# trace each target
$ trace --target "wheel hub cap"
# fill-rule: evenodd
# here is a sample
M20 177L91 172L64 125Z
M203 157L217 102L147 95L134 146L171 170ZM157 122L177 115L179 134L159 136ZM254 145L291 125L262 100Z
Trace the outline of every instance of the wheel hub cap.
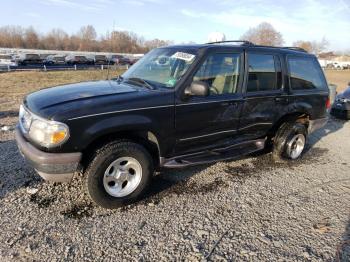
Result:
M103 178L103 184L105 189L108 194L114 197L123 197L128 195L132 193L138 186L141 180L142 176L142 168L140 163L135 158L129 157L120 157L111 163L105 171Z
M287 143L287 147L286 152L289 158L294 159L298 158L301 154L305 146L305 136L302 134L297 134Z

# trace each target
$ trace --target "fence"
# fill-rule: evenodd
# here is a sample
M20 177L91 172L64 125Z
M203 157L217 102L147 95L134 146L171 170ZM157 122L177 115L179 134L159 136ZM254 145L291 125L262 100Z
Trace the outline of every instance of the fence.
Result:
M6 65L4 66L0 66L0 72L4 72L23 71L53 71L74 70L104 70L109 69L109 68L114 70L119 69L124 69L122 70L128 69L129 65L36 65L16 66L12 66Z

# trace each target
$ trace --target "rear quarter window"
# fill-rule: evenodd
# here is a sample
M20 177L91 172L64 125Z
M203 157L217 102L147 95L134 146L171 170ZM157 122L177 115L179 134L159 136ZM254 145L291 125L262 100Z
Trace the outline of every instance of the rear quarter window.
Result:
M327 84L324 77L322 70L318 63L314 57L306 57L288 56L287 59L289 70L290 84L292 90L311 90L315 89L326 90L327 88Z

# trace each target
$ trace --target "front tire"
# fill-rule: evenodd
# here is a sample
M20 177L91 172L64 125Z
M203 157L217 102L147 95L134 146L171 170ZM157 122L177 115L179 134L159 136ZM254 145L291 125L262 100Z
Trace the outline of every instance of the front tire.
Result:
M152 158L146 149L142 146L131 141L123 140L110 142L98 150L95 154L92 161L86 170L86 185L88 193L91 199L98 205L105 208L112 209L135 202L144 194L151 180L154 171Z
M307 135L307 131L305 125L295 122L294 123L290 122L285 122L287 123L282 124L278 130L276 134L274 139L272 155L273 155L273 159L277 162L283 162L286 160L294 160L300 158L305 148Z

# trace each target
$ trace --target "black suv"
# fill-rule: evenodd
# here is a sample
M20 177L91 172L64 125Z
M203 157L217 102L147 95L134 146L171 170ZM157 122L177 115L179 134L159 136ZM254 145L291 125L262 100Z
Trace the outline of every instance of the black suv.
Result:
M194 165L237 158L271 146L273 157L277 160L297 159L303 152L308 134L325 124L329 107L328 86L322 70L315 56L296 48L283 48L260 46L244 41L240 43L212 43L200 45L181 45L154 49L122 75L112 80L72 84L42 90L26 96L20 109L19 124L16 130L16 138L20 151L44 179L54 181L69 181L77 170L84 172L88 191L93 201L106 208L114 208L138 199L149 185L155 170L166 168L183 168Z

